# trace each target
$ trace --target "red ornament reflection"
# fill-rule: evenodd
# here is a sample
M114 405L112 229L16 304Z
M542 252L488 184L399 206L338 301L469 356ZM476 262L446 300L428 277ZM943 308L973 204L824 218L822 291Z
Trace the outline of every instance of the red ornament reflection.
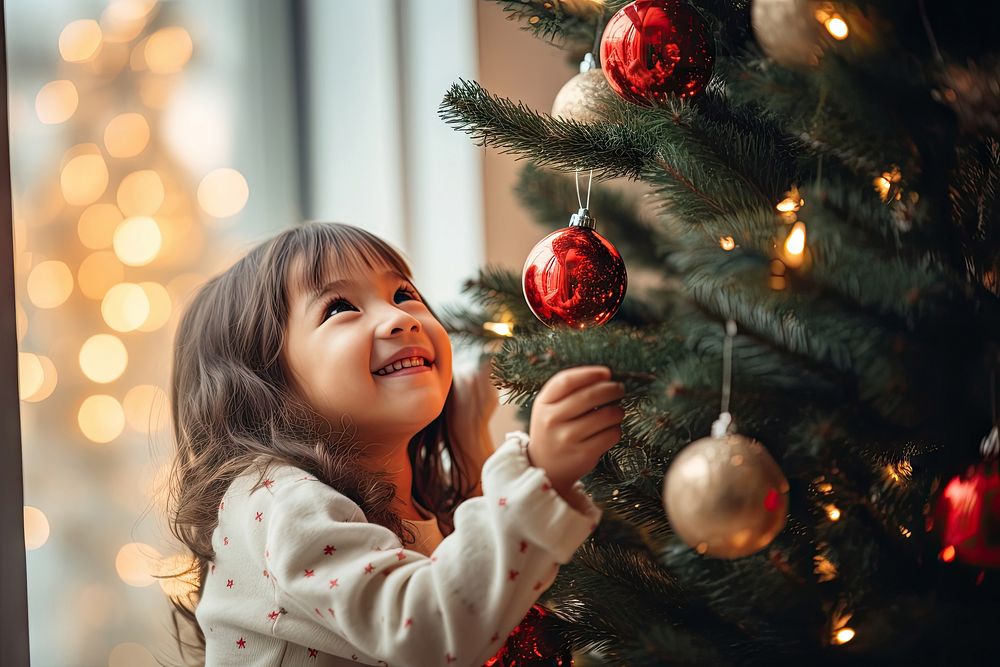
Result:
M607 24L602 37L600 53L602 66L610 87L626 100L640 105L664 101L668 96L691 97L702 91L711 77L714 59L714 41L708 27L696 10L682 0L636 0L618 11Z
M542 605L535 604L509 635L498 653L487 661L483 667L571 667L573 663L571 651L560 642L559 638L542 634L541 619L550 614Z
M551 233L536 244L526 259L522 274L524 297L537 318L550 328L562 324L581 329L604 324L616 313L624 298L627 285L625 265L619 253L609 241L591 228L580 226L570 226Z
M940 496L936 507L935 522L941 532L942 542L941 558L946 562L953 560L979 567L1000 567L1000 478L997 461L992 461L970 468L965 474L954 477L945 487Z

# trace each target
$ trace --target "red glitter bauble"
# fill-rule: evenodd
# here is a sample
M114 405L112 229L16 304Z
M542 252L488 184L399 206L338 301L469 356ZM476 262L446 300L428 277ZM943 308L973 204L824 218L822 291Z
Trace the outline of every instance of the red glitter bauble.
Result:
M972 566L994 568L1000 566L1000 477L997 460L992 460L969 468L965 474L952 478L943 490L937 502L934 522L940 531L942 542L941 559L947 561L955 560Z
M603 33L600 52L603 70L610 86L624 99L642 105L660 102L669 97L691 97L702 91L711 77L714 58L714 42L707 25L697 12L683 0L636 0L621 9L610 19Z
M593 229L585 226L569 226L551 233L536 244L527 257L522 273L524 297L537 318L551 328L561 324L582 329L604 324L616 313L625 295L627 284L627 276L623 260L613 245Z
M571 651L561 642L559 638L543 632L543 618L549 614L542 605L535 604L509 635L500 651L486 662L483 667L571 667L573 663Z

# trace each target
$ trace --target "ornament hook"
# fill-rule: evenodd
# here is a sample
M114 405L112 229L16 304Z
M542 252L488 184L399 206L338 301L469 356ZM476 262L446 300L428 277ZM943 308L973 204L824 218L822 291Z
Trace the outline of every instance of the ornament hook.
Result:
M721 409L719 418L713 423L711 431L712 437L719 438L723 437L735 429L729 407L731 392L732 358L733 341L737 331L737 326L734 320L730 319L726 323L726 334L723 344L723 369Z
M590 174L588 179L586 204L583 202L580 191L580 184L579 169L575 169L575 175L576 189L579 207L579 211L571 216L569 226L580 226L592 229L596 228L596 222L593 217L589 215L589 203L592 181L593 169L590 169Z

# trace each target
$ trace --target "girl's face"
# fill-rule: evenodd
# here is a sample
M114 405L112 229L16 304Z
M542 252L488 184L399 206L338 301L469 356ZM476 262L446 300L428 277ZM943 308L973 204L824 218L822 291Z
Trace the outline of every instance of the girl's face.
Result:
M441 413L452 382L452 352L448 334L428 309L411 283L403 276L386 267L354 275L335 275L320 294L310 294L290 286L288 326L282 356L296 390L316 411L336 427L346 415L357 428L359 438L366 443L403 444ZM402 365L411 365L413 356L421 359L422 365L395 370L391 363L402 356L407 359Z

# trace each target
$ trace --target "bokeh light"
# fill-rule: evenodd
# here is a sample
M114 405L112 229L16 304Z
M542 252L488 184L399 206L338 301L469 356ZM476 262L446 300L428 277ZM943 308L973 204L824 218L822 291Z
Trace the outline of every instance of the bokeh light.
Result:
M113 245L116 256L126 265L135 266L144 266L155 259L161 247L162 238L158 225L154 219L144 216L140 216L126 219L116 228L113 239Z
M43 377L42 382L36 390L30 394L22 396L22 400L32 403L41 401L49 397L56 387L58 380L58 374L55 365L49 357L41 355L36 355L41 366Z
M141 170L130 173L122 179L117 191L117 202L120 209L126 217L139 216L151 216L159 210L163 202L165 194L164 184L159 174L153 170Z
M149 314L145 321L139 325L138 330L144 332L154 331L166 324L170 317L172 310L171 298L167 290L163 285L153 282L142 282L138 284L145 292L149 305Z
M97 394L87 397L82 403L78 412L78 424L84 436L91 441L98 443L108 443L120 435L125 426L125 419L123 410L119 402L110 395Z
M103 320L113 329L120 332L126 332L135 330L148 318L150 311L150 303L145 291L138 285L133 283L119 283L109 289L102 300L101 309Z
M72 63L85 62L92 59L96 54L102 43L102 30L96 21L88 19L74 21L68 24L61 33L58 42L60 54L66 61Z
M58 307L68 299L73 290L73 276L66 264L58 260L42 261L33 268L27 279L26 288L30 300L36 307L45 309Z
M87 339L81 347L79 355L79 364L86 377L95 382L102 383L109 383L121 376L127 366L128 356L125 346L119 338L110 334L96 334Z
M179 72L190 59L193 51L193 44L190 36L187 31L180 27L165 27L152 34L146 42L144 52L145 62L150 71L157 74L169 74Z
M138 113L122 113L112 119L105 128L104 135L104 142L109 154L116 158L126 158L133 157L141 153L149 143L150 135L150 127L144 116Z
M60 183L63 196L69 205L86 206L98 200L107 188L109 177L107 166L96 145L91 144L73 149L69 153L79 153L67 161L60 174Z
M80 291L88 298L96 300L102 300L107 290L124 279L124 267L112 251L100 251L91 254L82 261L77 276Z
M79 106L79 95L75 85L70 80L57 80L48 83L40 89L36 96L35 103L36 112L40 122L47 124L56 124L64 122L73 116Z
M221 168L212 171L203 178L197 190L197 196L199 204L206 213L217 218L223 218L230 217L240 212L247 203L249 195L249 188L246 180L240 172L234 169L226 168Z
M103 249L112 246L114 231L124 218L121 212L115 204L99 203L90 206L84 210L79 219L77 229L81 243L86 247L92 249Z
M127 42L138 36L146 24L146 16L155 4L155 0L111 0L101 15L100 24L103 31L105 42Z
M18 378L19 398L22 400L38 391L42 387L44 380L44 370L38 356L32 353L26 352L20 352L18 355Z
M153 575L157 573L158 567L162 557L160 553L150 545L139 542L127 543L119 549L115 561L115 567L119 577L128 585L136 587L143 587L151 585L157 581Z
M165 391L161 388L154 385L145 384L134 387L127 392L123 400L123 405L127 424L136 431L144 434L159 431L168 427L170 423L168 399Z
M26 550L31 550L38 549L46 543L50 534L50 526L47 517L40 509L30 506L24 505L23 510L24 534L25 546Z
M169 578L158 579L162 590L169 596L177 597L186 595L197 588L198 583L196 571L185 573L193 564L193 560L189 555L181 554L174 554L162 560L160 566L158 574Z

